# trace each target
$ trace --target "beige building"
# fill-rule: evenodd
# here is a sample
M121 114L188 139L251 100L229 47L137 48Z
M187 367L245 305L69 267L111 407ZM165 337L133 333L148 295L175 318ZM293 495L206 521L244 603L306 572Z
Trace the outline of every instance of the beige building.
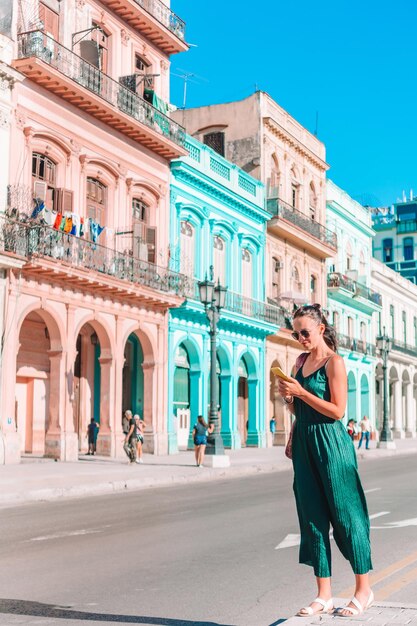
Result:
M223 104L176 111L172 116L186 128L187 132L212 148L240 167L266 184L267 206L272 216L268 224L266 246L266 292L270 301L277 302L290 312L297 304L316 302L326 305L326 258L334 256L337 248L336 235L325 227L326 195L325 179L328 166L325 160L325 146L282 108L265 92L258 91L244 100ZM299 352L299 345L291 338L290 329L281 328L279 332L268 339L266 371L278 364L289 372ZM267 414L276 418L275 443L284 443L289 427L289 418L284 410L275 385L275 377L270 374Z

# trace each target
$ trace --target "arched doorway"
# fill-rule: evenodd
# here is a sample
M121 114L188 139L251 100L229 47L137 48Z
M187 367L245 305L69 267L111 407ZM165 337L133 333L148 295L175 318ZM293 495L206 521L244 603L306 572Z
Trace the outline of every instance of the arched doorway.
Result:
M354 419L355 421L359 421L359 416L357 416L356 401L357 400L356 395L357 389L355 376L353 372L349 372L348 377L348 391L347 414L347 421L350 419Z
M364 374L362 374L360 383L361 397L361 413L360 418L361 420L365 414L369 417L370 404L369 389L369 384L368 377Z
M180 344L176 351L174 359L174 379L173 402L173 410L176 417L177 433L177 444L179 449L187 449L190 434L191 420L190 403L191 399L190 394L190 362L187 349L184 344Z
M122 411L131 410L133 414L138 414L143 420L144 412L144 395L143 352L141 344L136 334L132 333L128 338L125 345L122 387Z
M245 358L242 357L238 365L238 430L240 434L241 442L242 447L246 445L249 427L249 400L248 377L248 371Z
M101 354L101 348L99 338L92 325L87 322L81 329L77 337L76 344L76 356L74 364L74 378L73 387L74 391L73 402L74 428L78 435L79 451L83 452L87 451L88 447L86 435L88 424L93 417L100 425L101 370L99 361Z
M15 422L20 441L20 449L22 453L44 456L46 452L46 435L49 424L51 373L51 362L48 353L51 347L49 330L40 312L31 312L25 318L20 329L19 338L19 348L17 356L15 396Z

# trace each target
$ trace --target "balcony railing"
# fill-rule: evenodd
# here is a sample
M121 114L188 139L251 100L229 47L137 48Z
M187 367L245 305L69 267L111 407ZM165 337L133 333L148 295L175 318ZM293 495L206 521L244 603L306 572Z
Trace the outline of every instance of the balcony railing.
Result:
M338 333L337 338L339 347L349 350L353 352L357 352L362 354L374 356L376 355L376 345L372 344L365 341L352 338L343 334Z
M417 345L413 346L404 342L397 340L394 339L392 342L392 349L395 350L399 351L410 356L417 358Z
M337 249L337 235L324 226L290 205L279 198L269 198L267 201L267 209L271 216L282 218L306 232L335 249Z
M38 30L20 34L18 38L19 42L18 53L18 59L36 57L104 100L118 110L181 146L185 144L185 131L181 126L133 92L108 76L79 56L57 42L51 37Z
M13 254L31 261L38 258L51 259L71 267L95 272L140 286L145 286L161 292L183 296L189 291L191 282L189 278L173 271L133 257L103 246L40 224L18 222L2 217L0 221L0 251Z
M226 295L225 310L240 314L252 318L260 320L282 327L286 326L284 311L281 307L261 301L255 300L234 292L227 290ZM194 281L190 288L187 297L195 301L200 302L199 296L198 281Z
M185 23L160 0L135 0L136 3L143 8L159 22L184 42L185 39Z
M340 273L333 272L328 274L327 279L327 284L328 288L341 288L352 293L352 297L361 297L382 307L382 296L368 287Z

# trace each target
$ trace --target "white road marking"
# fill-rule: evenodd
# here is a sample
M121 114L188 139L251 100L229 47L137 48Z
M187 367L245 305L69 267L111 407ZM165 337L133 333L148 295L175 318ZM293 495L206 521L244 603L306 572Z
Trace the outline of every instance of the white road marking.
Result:
M382 516L389 514L391 513L388 511L386 512L381 512L370 515L369 514L369 519L375 519Z
M377 491L382 490L380 489L382 488L379 487L370 489L364 491L365 494L367 494Z
M96 529L84 529L80 530L63 532L59 532L51 535L35 537L25 541L27 542L32 541L46 541L52 539L58 539L67 537L78 536L100 533L102 532L102 530Z

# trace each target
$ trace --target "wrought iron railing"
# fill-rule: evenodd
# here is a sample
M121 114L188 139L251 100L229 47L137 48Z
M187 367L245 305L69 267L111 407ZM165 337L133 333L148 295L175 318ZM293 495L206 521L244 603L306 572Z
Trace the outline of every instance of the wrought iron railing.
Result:
M376 346L363 340L359 340L348 336L343 334L337 333L338 346L347 350L360 353L367 355L376 356Z
M225 310L240 314L252 318L261 320L282 327L286 327L286 322L283 308L266 302L255 300L234 292L228 290L226 293ZM189 299L199 302L200 300L199 296L198 281L194 281L187 295Z
M185 40L185 23L160 0L135 0L136 3L143 8L157 20L180 39Z
M413 346L404 342L397 340L393 339L395 340L392 340L392 349L395 350L399 351L405 354L412 356L416 358L417 356L417 346Z
M40 30L19 34L18 39L19 43L18 52L19 58L36 57L104 100L115 108L181 146L185 144L185 131L181 126L126 87L108 76L79 56L60 44Z
M337 235L324 226L279 198L269 198L267 201L267 209L271 216L285 219L306 232L335 249L337 249Z
M352 297L361 297L382 307L382 296L368 287L354 280L347 276L340 273L333 272L328 274L327 279L327 284L328 288L342 288L352 293Z
M94 272L141 286L145 286L161 292L170 293L184 297L190 288L191 280L184 275L125 254L120 253L110 248L29 220L28 222L14 221L6 217L0 217L0 251L13 254L31 261L38 259L50 259L73 268L77 268Z

